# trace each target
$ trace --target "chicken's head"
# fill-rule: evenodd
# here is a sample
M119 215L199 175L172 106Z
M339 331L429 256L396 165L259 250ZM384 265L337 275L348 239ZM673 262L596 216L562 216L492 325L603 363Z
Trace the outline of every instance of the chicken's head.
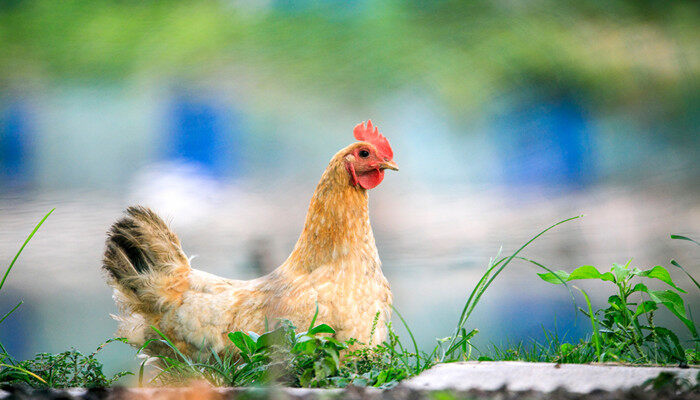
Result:
M379 133L378 128L373 127L371 120L368 120L366 126L364 122L359 124L354 128L354 135L356 139L361 141L349 147L345 156L346 168L350 176L350 183L354 186L359 186L365 189L371 189L379 185L382 181L384 177L384 169L399 170L393 159L393 152L387 139Z

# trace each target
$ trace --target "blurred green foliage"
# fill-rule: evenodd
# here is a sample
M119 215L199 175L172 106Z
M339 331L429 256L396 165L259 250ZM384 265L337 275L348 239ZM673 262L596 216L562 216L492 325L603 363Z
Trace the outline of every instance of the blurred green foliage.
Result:
M351 102L406 88L432 94L453 110L464 110L491 100L497 94L523 86L564 87L582 94L599 107L655 102L678 114L697 98L700 63L700 3L691 1L613 0L468 1L369 1L345 5L335 2L250 6L256 2L214 1L152 1L5 0L0 7L0 86L10 87L35 77L86 82L119 80L144 75L181 80L251 72L257 80L281 80L287 85L330 93Z

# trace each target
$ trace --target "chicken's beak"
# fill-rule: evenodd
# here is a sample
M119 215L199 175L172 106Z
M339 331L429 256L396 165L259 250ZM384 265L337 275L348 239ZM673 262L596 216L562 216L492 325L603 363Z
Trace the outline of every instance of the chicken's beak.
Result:
M394 161L386 161L379 164L379 168L383 170L384 169L388 169L396 171L400 170L399 169L397 165Z

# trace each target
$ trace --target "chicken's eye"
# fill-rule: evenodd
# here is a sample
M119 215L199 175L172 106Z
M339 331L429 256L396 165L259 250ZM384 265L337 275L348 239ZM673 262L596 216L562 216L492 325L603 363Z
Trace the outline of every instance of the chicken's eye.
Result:
M362 158L367 158L370 154L371 153L367 150L364 149L359 151L359 156Z

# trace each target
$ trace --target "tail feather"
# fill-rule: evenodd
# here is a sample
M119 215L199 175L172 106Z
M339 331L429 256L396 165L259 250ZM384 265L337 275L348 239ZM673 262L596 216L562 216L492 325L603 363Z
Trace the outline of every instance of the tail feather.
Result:
M182 294L188 287L187 276L191 269L188 260L181 247L179 239L169 228L162 219L149 209L142 207L129 207L126 211L126 216L113 224L108 234L102 268L108 273L108 282L115 290L115 298L124 316L132 312L144 315L161 313L167 308L180 303Z

